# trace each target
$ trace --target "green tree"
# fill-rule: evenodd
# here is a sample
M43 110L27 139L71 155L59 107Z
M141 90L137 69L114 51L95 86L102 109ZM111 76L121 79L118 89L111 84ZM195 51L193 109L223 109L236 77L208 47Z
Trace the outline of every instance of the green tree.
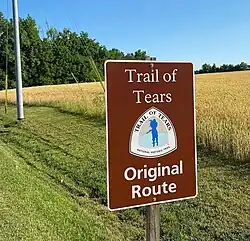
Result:
M1 69L0 74L1 81L4 82L5 75L6 71L6 64L5 66L6 60L6 55L8 58L8 68L9 84L8 82L9 88L15 88L15 77L14 73L15 69L14 46L13 37L13 28L12 21L10 20L5 19L3 14L0 11L0 71ZM5 83L1 83L1 88L3 88L4 84Z
M206 63L202 65L202 72L205 73L210 73L212 69L211 65L210 65Z
M26 19L20 19L20 37L21 53L22 69L23 85L26 86L38 85L42 84L40 81L40 71L41 55L40 55L42 47L41 44L41 40L39 36L39 32L35 21L32 17L28 15Z
M146 51L143 51L140 49L136 51L134 55L135 59L138 60L146 60L147 56L148 58Z
M240 70L246 70L248 68L248 64L244 62L241 62L239 66L240 66Z
M124 53L121 51L115 48L112 48L112 49L108 51L108 59L119 60L123 59L124 57Z
M214 63L211 68L211 72L213 72L213 73L217 71L217 68L215 63Z
M220 66L220 70L221 72L225 72L228 71L229 67L227 64L224 64Z

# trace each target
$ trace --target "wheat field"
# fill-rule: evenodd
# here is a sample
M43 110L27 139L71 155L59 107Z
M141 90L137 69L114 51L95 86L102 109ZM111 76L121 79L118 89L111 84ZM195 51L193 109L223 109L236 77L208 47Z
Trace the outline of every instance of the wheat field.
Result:
M241 72L219 73L198 75L196 79L196 107L197 129L197 137L198 143L212 150L219 151L228 157L232 157L241 160L249 160L250 156L250 71L245 71Z
M196 75L195 79L196 95L196 114L197 144L201 145L209 150L218 151L227 157L245 161L250 159L250 71L243 71L241 72L234 72L207 74ZM84 83L82 84L75 84L52 86L48 86L24 88L24 103L30 105L44 105L48 106L59 107L64 110L74 113L83 113L95 116L105 116L104 93L100 83ZM8 95L8 103L15 103L15 90L9 90ZM4 91L0 92L0 100L4 100Z

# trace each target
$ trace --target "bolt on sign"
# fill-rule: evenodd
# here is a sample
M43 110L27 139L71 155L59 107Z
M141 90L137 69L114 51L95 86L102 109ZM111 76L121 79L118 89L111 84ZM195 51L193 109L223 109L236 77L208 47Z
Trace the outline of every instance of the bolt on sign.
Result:
M117 210L181 200L196 197L197 193L197 164L195 118L194 81L194 72L192 63L186 62L133 61L120 61L110 60L105 62L106 102L106 132L107 154L107 177L108 209Z

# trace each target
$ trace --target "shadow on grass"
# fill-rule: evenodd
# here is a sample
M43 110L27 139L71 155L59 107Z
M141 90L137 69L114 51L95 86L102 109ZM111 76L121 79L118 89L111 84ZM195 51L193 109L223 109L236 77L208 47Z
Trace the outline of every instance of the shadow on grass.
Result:
M41 103L33 103L25 104L25 106L30 107L46 107L55 109L61 113L68 114L78 117L81 117L89 121L98 126L102 126L105 125L106 121L106 117L105 114L93 113L89 113L87 109L83 107L82 108L77 110L77 111L67 109L62 106L48 102L45 102Z
M6 129L0 129L0 135L5 135L9 133L10 131Z
M70 193L72 197L83 197L87 196L103 205L107 205L106 194L106 189L101 191L98 187L102 181L101 177L98 179L91 179L91 170L85 173L85 178L84 180L75 173L75 169L71 169L58 163L56 158L52 160L46 155L46 151L41 148L39 151L31 152L31 150L27 147L25 143L22 143L14 138L10 138L8 141L14 144L10 146L13 152L25 161L28 165L51 178L55 182L61 185ZM26 134L27 132L27 137L31 138L41 144L40 146L45 145L53 151L59 151L60 155L68 157L74 160L81 160L81 162L86 164L86 170L88 166L86 163L93 163L100 160L95 160L89 157L82 158L71 153L62 148L55 144L45 139L26 129L25 130ZM61 179L62 176L67 176L72 183L70 184ZM22 150L28 151L28 155L32 155L32 159L28 158L24 155ZM38 167L40 164L46 168ZM59 153L57 158L60 158Z
M86 179L90 178L92 181L87 181L78 176L78 175L74 168L72 169L67 166L62 165L55 159L51 159L50 155L46 155L48 149L59 153L55 158L65 157L79 162L85 163L87 169L92 167L88 165L101 161L87 156L81 157L68 151L67 146L63 147L55 142L52 142L44 137L39 135L25 126L25 119L21 122L15 121L7 116L0 120L5 128L1 131L5 134L6 138L1 138L12 150L15 154L21 158L30 166L34 169L45 174L56 182L63 186L73 197L82 197L86 196L100 203L105 205L107 204L106 195L106 189L100 189L99 186L102 186L102 176L93 178L91 171L85 173ZM103 124L92 118L84 116L84 119L89 119L90 125L97 125L97 128ZM20 140L27 140L32 139L36 144L35 148L27 146L27 142ZM61 176L67 176L71 182L67 183L61 180ZM21 128L23 132L16 132L15 128ZM44 166L45 168L40 167L40 165ZM46 149L42 148L46 146Z
M198 147L197 145L198 159L198 167L200 168L213 167L222 167L229 168L232 172L233 173L240 177L244 178L249 175L250 171L250 160L249 158L244 160L237 160L233 158L228 158L222 153L210 150L207 148L203 146L199 145Z
M59 107L55 107L55 109L61 113L69 114L77 117L81 117L90 122L96 126L105 126L106 122L106 118L104 114L103 116L87 114L83 113L75 113L70 111L64 110L65 109Z
M33 102L35 103L24 103L24 107L44 107L51 108L55 109L61 113L68 114L78 117L81 117L89 121L98 126L102 126L105 125L106 121L106 117L105 114L93 113L89 113L87 109L83 107L78 109L77 111L67 109L62 106L61 106L56 103L48 102L37 103ZM13 121L12 123L8 123L9 127L18 123L18 121ZM11 107L15 107L15 105L16 104L12 103L7 104ZM1 104L4 103L1 99L0 102Z

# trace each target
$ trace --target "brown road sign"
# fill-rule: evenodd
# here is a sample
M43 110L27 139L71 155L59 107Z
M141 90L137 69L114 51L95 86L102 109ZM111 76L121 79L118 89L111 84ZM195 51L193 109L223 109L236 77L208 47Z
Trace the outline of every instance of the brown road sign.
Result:
M188 62L162 62L150 61L106 61L105 66L106 98L107 156L107 176L108 206L110 210L117 210L191 198L197 196L197 167L196 146L194 84L193 64Z

